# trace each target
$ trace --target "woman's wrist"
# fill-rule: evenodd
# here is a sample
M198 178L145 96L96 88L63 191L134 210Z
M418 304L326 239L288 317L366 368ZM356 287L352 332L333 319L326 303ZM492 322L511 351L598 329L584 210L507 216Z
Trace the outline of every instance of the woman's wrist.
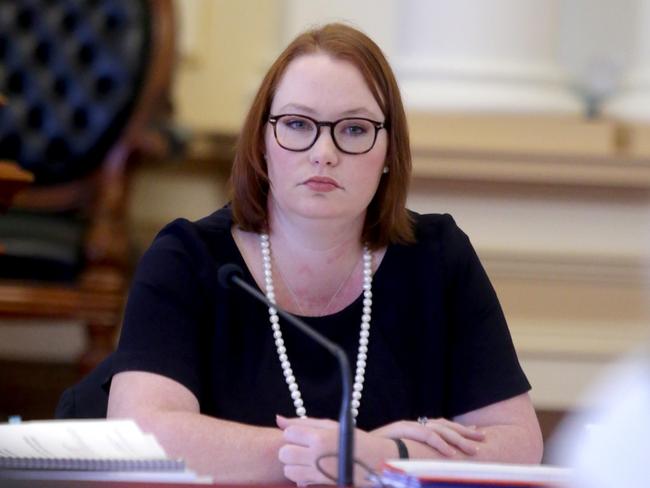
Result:
M407 447L405 443L402 439L398 438L395 438L391 439L395 442L397 449L397 457L400 459L408 459L409 457L409 452Z

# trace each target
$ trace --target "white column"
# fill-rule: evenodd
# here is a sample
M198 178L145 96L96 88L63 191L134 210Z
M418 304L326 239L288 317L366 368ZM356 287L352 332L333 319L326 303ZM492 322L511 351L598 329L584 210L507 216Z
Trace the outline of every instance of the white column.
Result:
M324 0L320 1L306 0L284 0L284 23L283 30L285 43L289 42L298 34L304 30L331 22L343 22L358 28L371 37L390 58L393 50L396 20L400 14L401 4L398 0Z
M570 89L566 74L558 62L557 46L560 26L560 0L456 0L450 1L404 0L400 3L396 54L393 64L399 78L406 104L410 109L431 111L456 112L536 113L577 114L583 110L582 102Z
M604 113L612 117L624 120L650 122L650 0L639 0L636 29L637 33L637 42L635 59L629 72L625 75L621 90L615 95L610 100L605 106Z

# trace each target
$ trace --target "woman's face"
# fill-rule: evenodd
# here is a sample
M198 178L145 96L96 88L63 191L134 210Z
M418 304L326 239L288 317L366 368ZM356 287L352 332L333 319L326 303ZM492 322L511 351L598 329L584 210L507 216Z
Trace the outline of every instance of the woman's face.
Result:
M319 139L308 149L301 152L294 152L281 147L276 140L272 124L267 123L265 134L266 159L271 187L269 205L286 216L297 216L305 218L335 218L354 219L363 217L367 208L375 193L382 175L387 149L387 135L385 129L379 130L375 144L368 153L353 155L339 151L333 140L330 127L321 127ZM308 116L318 121L336 121L343 118L358 117L384 122L384 115L365 82L359 70L349 62L335 59L324 53L300 56L289 64L278 86L271 105L270 115L295 114ZM283 130L278 121L278 131L288 130L297 137L302 137L303 124L298 120L288 120ZM359 137L361 127L352 125L341 128L339 142L346 137L353 139Z

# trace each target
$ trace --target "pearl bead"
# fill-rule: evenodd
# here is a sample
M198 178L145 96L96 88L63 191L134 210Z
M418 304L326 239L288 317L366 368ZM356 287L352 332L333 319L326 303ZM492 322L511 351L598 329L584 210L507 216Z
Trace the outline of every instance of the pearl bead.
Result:
M361 319L359 346L358 350L351 412L355 423L359 408L364 380L369 332L372 308L372 254L365 245L363 251L363 313ZM296 415L302 418L307 417L299 387L293 374L279 324L279 319L276 307L269 307L268 312L277 351L283 373L296 409ZM271 303L276 303L273 283L270 239L268 234L264 233L259 236L262 256L266 297Z

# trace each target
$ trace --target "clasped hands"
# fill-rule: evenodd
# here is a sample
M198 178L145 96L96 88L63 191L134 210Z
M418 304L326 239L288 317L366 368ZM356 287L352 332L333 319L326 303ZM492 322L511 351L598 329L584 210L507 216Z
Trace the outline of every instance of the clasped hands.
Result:
M378 468L383 460L397 457L397 448L393 438L400 438L408 442L410 457L433 458L456 458L476 455L486 435L474 426L467 426L442 418L429 420L424 423L413 421L398 421L368 432L355 428L355 458L361 461L372 469ZM320 463L321 468L333 476L337 474L338 422L326 419L304 418L287 418L277 415L276 420L278 427L282 430L285 443L278 452L278 458L284 466L284 476L301 486L312 484L327 484L333 482L317 469L316 462L319 458L326 456ZM365 473L355 468L355 485L365 485Z

